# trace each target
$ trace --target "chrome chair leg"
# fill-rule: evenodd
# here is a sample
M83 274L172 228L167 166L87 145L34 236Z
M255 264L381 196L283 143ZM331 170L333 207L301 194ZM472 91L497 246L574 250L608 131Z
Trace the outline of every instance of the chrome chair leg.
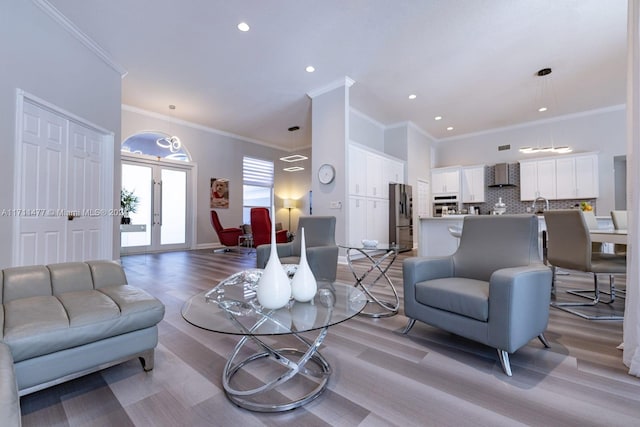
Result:
M510 366L509 356L508 352L500 349L497 349L498 354L501 364L502 368L506 375L511 377L512 376L512 372Z
M538 336L538 338L544 346L546 348L550 348L550 345L547 340L542 333Z
M406 334L411 330L414 325L416 321L416 319L409 318L408 321L407 325L400 331L402 335L403 334Z

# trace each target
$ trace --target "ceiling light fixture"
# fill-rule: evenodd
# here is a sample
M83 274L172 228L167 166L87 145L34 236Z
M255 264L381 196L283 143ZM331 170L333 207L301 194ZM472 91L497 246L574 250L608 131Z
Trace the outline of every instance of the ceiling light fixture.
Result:
M309 73L313 73L315 70L316 69L312 66L310 65L305 68L305 71Z
M540 101L539 105L544 102L557 108L557 100L555 92L553 88L553 82L551 77L552 69L550 68L544 68L539 70L536 74L539 77L543 77L545 78L540 80ZM527 154L548 153L563 154L573 152L572 148L566 145L560 146L555 146L554 140L551 127L549 128L551 145L542 147L539 145L535 147L530 146L522 147L518 150L522 153ZM548 111L548 107L540 107L537 111L542 112ZM551 97L551 103L548 103L546 98Z
M177 153L181 148L181 143L180 139L176 136L171 136L169 137L165 137L157 139L156 142L157 145L163 148L169 149L171 153ZM169 109L173 111L176 109L176 106L172 104L173 105L169 105Z
M437 121L442 120L442 116L437 116L433 118Z
M411 94L407 97L411 100L416 99L417 97L417 95L413 94Z
M448 126L446 130L449 131L453 130L454 128L450 126L449 128Z
M243 32L247 32L250 30L250 26L245 22L242 22L237 25L238 30L242 31Z
M281 157L280 160L288 163L301 161L309 159L308 157L303 155L297 154ZM304 168L300 166L293 167L288 167L282 169L288 172L293 172L297 171L304 170ZM288 128L288 131L291 133L299 130L301 128L298 126L293 126Z

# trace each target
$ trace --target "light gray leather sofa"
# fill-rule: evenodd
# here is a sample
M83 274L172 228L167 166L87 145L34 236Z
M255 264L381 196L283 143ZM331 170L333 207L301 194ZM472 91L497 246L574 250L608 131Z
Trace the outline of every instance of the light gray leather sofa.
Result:
M497 349L504 372L511 377L509 355L537 336L547 348L549 346L543 335L548 322L552 273L550 269L541 262L538 249L538 219L532 215L497 215L493 216L465 216L458 250L451 256L434 258L416 257L406 259L403 264L404 296L404 309L409 321L403 333L407 333L417 320Z
M160 301L143 290L128 285L124 271L118 263L111 261L90 261L7 268L0 272L0 296L3 309L0 313L0 339L11 351L19 395L24 395L139 356L145 370L152 370L154 363L154 352L158 339L157 324L164 318L165 307ZM6 385L4 374L1 380Z
M307 216L299 218L298 229L292 242L277 244L277 250L280 261L284 264L299 264L301 252L301 228L305 228L305 240L307 260L316 280L335 281L337 273L337 262L339 249L335 241L335 232L336 218L332 216ZM257 246L256 250L257 268L264 268L270 256L270 244Z

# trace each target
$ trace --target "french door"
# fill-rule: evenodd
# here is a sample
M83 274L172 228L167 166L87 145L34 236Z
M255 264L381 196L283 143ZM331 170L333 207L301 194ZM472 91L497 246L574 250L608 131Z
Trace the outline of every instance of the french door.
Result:
M133 193L139 200L135 212L129 213L130 223L121 225L121 254L190 249L192 239L191 198L192 191L191 164L166 160L155 161L122 154L122 189Z

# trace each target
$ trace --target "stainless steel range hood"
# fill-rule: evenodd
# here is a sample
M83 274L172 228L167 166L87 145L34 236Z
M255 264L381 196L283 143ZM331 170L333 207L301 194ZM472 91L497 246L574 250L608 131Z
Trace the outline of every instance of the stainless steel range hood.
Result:
M495 164L495 179L493 184L488 186L493 188L498 187L515 187L516 185L510 181L510 165L506 163Z

